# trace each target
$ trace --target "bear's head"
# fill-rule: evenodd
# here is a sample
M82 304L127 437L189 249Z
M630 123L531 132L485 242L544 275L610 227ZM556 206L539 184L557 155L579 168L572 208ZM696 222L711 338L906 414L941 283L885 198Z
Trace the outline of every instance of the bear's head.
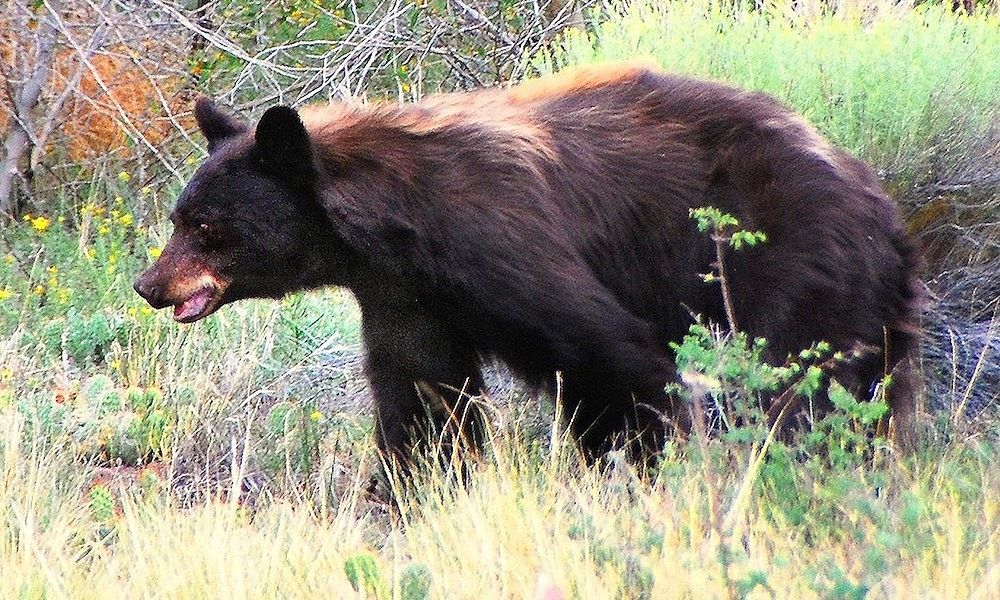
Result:
M156 262L138 277L133 288L155 308L174 307L174 320L187 323L201 319L225 304L248 297L277 297L319 283L330 266L328 257L317 256L317 248L330 249L336 238L315 191L319 172L315 165L309 136L297 112L283 105L267 110L254 129L221 111L213 102L205 98L197 100L195 112L198 125L208 141L209 156L183 190L170 217L175 229Z

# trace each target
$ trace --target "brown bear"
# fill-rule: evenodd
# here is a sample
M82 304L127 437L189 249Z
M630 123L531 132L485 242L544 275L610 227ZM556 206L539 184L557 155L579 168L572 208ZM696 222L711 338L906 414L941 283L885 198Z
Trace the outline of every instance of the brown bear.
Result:
M860 343L880 349L839 369L836 377L850 389L863 394L888 371L897 370L889 404L899 424L910 414L913 399L906 383L915 340L918 252L871 169L830 143L790 110L767 95L630 66L577 69L506 88L437 95L412 105L339 103L297 111L280 105L267 110L252 128L203 99L196 102L196 119L208 141L209 155L182 193L170 218L176 229L157 262L134 285L154 308L173 306L176 321L193 322L242 297L277 297L303 289L334 285L350 288L361 307L368 373L375 398L377 443L387 458L407 459L432 430L447 430L454 421L475 445L481 418L468 396L479 391L482 360L497 357L530 382L542 384L562 373L564 406L577 439L591 456L603 452L616 437L630 432L655 445L662 440L665 422L685 420L663 390L677 376L668 343L681 340L696 314L723 324L726 318L719 287L701 280L715 259L713 241L697 230L688 210L711 205L737 217L742 228L766 232L767 243L725 256L728 280L740 329L769 341L769 360L777 362L821 339L844 351Z

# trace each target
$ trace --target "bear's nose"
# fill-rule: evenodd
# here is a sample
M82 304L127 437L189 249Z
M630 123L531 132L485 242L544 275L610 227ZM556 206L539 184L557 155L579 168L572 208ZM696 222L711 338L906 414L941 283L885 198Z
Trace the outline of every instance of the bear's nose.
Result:
M160 290L158 285L154 282L145 274L138 276L134 283L134 290L152 306L155 308L161 308L165 305L160 297Z

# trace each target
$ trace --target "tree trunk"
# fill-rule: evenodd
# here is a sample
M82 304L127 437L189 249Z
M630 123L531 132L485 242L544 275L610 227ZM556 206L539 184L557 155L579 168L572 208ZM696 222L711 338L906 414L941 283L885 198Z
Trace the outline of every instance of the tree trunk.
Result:
M29 129L33 123L33 110L50 78L58 34L56 23L61 3L51 0L48 4L49 10L41 21L35 39L35 58L30 76L26 73L11 107L10 127L4 145L4 156L0 164L0 216L15 217L19 207L15 196L17 182L27 174L21 172L22 159L28 151L32 140ZM30 35L27 31L21 35Z

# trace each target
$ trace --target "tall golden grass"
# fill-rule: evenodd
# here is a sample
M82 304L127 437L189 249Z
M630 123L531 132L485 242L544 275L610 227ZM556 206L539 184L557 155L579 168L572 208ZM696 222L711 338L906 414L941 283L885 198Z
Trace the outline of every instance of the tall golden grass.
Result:
M793 526L774 516L756 493L743 515L738 538L726 530L721 541L710 523L707 480L695 462L668 457L666 470L656 480L640 477L629 467L614 460L603 470L581 464L569 445L557 444L555 450L527 444L506 432L494 432L489 451L464 485L445 480L441 470L422 471L415 489L403 501L398 514L366 498L364 465L328 498L305 503L271 498L250 509L222 488L214 501L183 507L168 493L147 493L111 486L115 510L104 513L95 506L92 469L78 466L64 449L32 446L21 418L5 413L0 424L0 597L120 598L125 597L212 598L359 597L345 573L345 562L367 556L380 583L369 588L369 596L402 598L401 577L416 564L430 574L430 598L656 598L735 597L744 589L753 597L854 597L846 591L865 590L870 597L929 598L996 598L1000 589L1000 480L991 457L959 458L957 452L891 467L889 480L845 501L829 522ZM724 509L734 498L744 472L716 472ZM893 546L885 538L896 533L904 538L892 551L873 558L873 549ZM367 442L353 449L372 463L372 449ZM720 559L720 544L728 545L728 570ZM872 560L886 563L873 578ZM834 529L839 522L850 525L840 533Z

